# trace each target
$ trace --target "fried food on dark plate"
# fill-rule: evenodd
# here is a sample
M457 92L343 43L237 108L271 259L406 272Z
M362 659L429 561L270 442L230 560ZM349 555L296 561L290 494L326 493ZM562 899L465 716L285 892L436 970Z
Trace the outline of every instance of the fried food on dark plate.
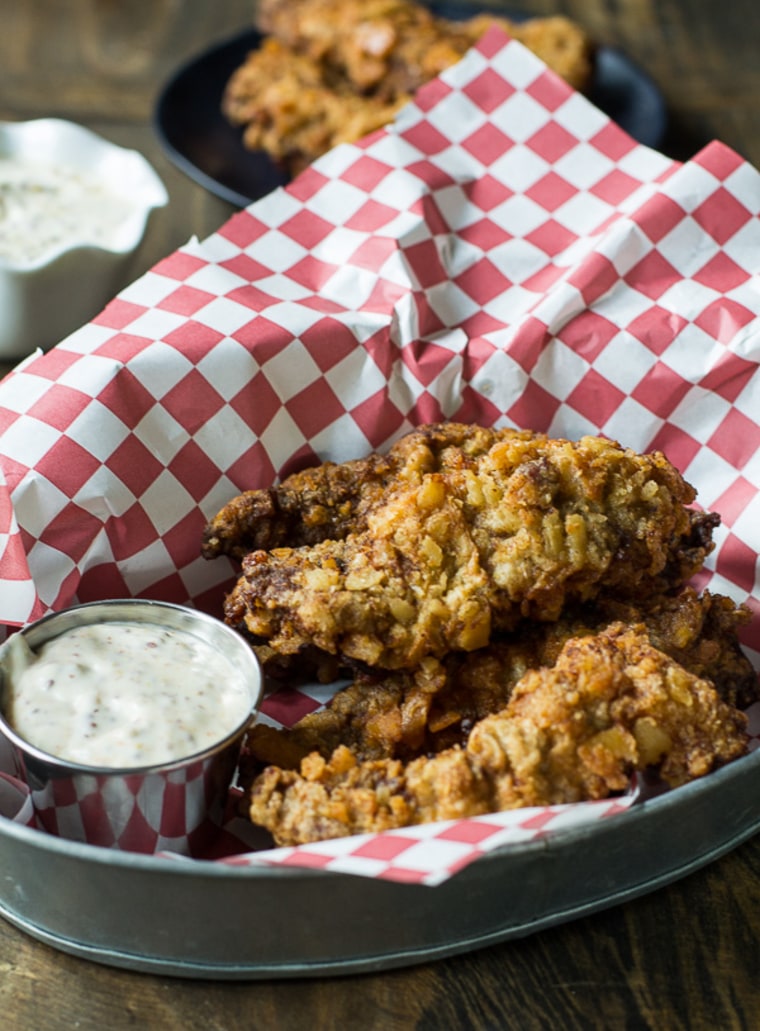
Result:
M643 606L611 600L565 613L556 623L530 624L474 653L452 653L440 661L427 660L416 671L381 674L368 671L357 674L352 684L336 694L328 706L301 719L293 728L277 729L262 723L253 726L248 736L244 764L249 779L266 764L293 769L311 752L318 752L326 759L341 745L347 746L358 760L396 758L407 760L419 754L432 754L456 744L464 745L475 722L506 707L516 683L530 669L553 666L564 644L572 637L594 635L615 621L644 627L650 643L679 663L689 673L711 682L723 702L743 710L760 698L759 679L739 643L738 630L749 622L751 612L726 597L705 592L701 596L690 586L675 595L654 599Z
M690 509L696 493L662 454L641 455L603 438L585 437L576 442L534 434L501 432L499 439L484 451L448 448L438 471L409 467L377 491L362 517L366 525L342 539L328 539L309 546L252 551L243 560L242 575L225 602L225 618L280 655L296 655L305 648L316 648L345 660L386 669L414 669L428 655L439 658L451 651L472 651L487 644L493 633L510 631L522 620L556 621L566 604L585 602L603 593L629 599L651 596L680 585L702 566L716 518Z
M722 701L710 683L695 677L650 644L644 631L615 624L594 636L568 639L552 669L529 670L518 682L505 709L476 723L464 748L455 746L431 757L422 756L405 763L397 759L359 761L346 745L339 746L328 760L315 752L304 759L299 772L268 766L252 783L248 795L250 820L270 831L279 845L288 845L524 807L569 803L605 798L626 791L633 771L654 771L671 787L679 786L745 754L747 746L746 716Z
M594 47L587 33L577 23L560 16L516 21L487 12L459 22L436 16L423 4L405 0L264 0L258 5L257 26L296 53L305 55L324 68L327 81L347 80L359 94L378 94L388 99L407 96L461 58L494 24L529 48L576 89L585 90L589 85L593 68Z
M268 38L231 77L224 95L223 112L232 125L243 127L243 143L250 150L265 150L277 164L295 176L317 157L341 143L353 142L388 124L408 98L402 97L389 101L379 97L362 96L348 86L331 85L326 79L322 67L307 56L292 52L277 39Z
M518 23L486 14L458 23L435 17L426 6L405 0L266 0L258 5L257 26L265 35L260 47L251 51L242 65L231 75L224 92L221 110L233 125L242 127L244 144L251 149L262 149L293 175L319 156L340 143L353 142L389 123L419 87L453 64L495 23L526 46L577 89L586 90L591 83L595 51L587 34L578 25L564 17L538 18Z

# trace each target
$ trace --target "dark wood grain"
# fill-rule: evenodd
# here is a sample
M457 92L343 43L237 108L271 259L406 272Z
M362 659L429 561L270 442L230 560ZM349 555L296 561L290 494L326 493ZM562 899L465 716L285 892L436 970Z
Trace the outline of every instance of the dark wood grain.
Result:
M464 1028L534 1031L557 1027L574 1031L592 1028L685 1031L752 1029L760 1001L757 968L757 933L760 908L760 843L756 839L709 867L637 901L522 939L445 961L374 975L314 980L243 982L182 981L106 968L55 952L0 921L0 1009L20 1022L10 1026L37 1031L77 1028L155 1028L164 1031L229 1031L239 1028L282 1029L286 1031L357 1029L437 1031ZM250 915L252 933L256 933L255 914Z
M651 1029L655 1031L727 1031L757 1027L760 1011L760 838L756 838L709 867L641 899L522 939L445 961L374 975L312 980L245 982L187 981L111 969L54 951L0 920L0 1026L26 1031L157 1028L163 1031L228 1031L248 1027L279 1031L365 1029L435 1031L442 1029ZM156 219L134 264L134 277L193 235L204 237L217 228L234 210L177 171L163 155L150 123L156 95L170 73L191 55L250 24L253 6L249 0L67 0L0 0L0 120L56 115L70 118L146 155L162 176L172 200ZM661 86L670 110L670 129L663 150L684 160L717 137L760 166L760 37L754 0L565 0L526 0L516 6L539 15L562 11L584 23L602 43L623 48ZM256 935L256 914L240 914Z

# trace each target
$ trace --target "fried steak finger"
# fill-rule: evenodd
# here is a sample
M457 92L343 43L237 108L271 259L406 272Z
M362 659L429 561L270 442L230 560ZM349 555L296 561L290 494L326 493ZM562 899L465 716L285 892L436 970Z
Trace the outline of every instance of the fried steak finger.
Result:
M263 724L255 725L248 734L246 763L251 777L266 764L295 769L310 752L318 752L326 759L342 743L360 760L395 758L407 760L421 754L432 755L456 744L464 745L475 722L505 707L518 680L530 669L553 666L564 644L572 637L595 635L614 622L644 625L649 642L697 677L711 681L722 701L741 709L760 699L758 676L740 646L737 631L749 621L750 611L725 597L687 587L675 595L653 599L645 605L609 601L567 612L555 623L531 625L472 654L450 654L441 661L426 661L416 670L382 674L366 670L355 675L353 683L338 692L326 707L302 718L291 728L276 729Z
M387 454L373 453L366 457L340 463L326 462L290 475L275 487L248 491L231 500L205 527L202 543L202 555L209 559L224 553L240 560L250 551L311 545L327 539L341 539L366 527L366 516L375 503L382 501L385 493L394 480L417 478L423 473L441 471L473 461L500 440L531 439L533 434L508 428L493 429L452 422L426 425L409 432L393 445Z
M202 540L202 556L209 559L225 554L239 560L251 551L272 549L276 547L312 545L329 538L342 538L359 523L357 512L363 500L366 506L374 494L383 488L390 471L388 458L374 454L365 459L339 464L327 462L289 476L279 486L248 491L233 499L206 525Z
M603 798L626 790L632 770L656 770L669 786L678 786L744 754L747 744L746 717L720 699L710 683L695 677L649 643L645 630L615 624L597 635L567 640L553 668L528 671L519 681L505 710L476 723L465 748L455 746L432 757L419 757L406 764L397 759L361 761L343 744L327 759L315 753L304 759L299 772L269 766L255 779L248 792L250 819L271 832L278 844L289 845L528 806L540 806Z
M231 124L242 128L244 145L251 150L263 150L280 166L293 175L301 171L315 158L341 143L354 141L388 124L408 99L404 94L393 98L362 96L348 86L331 82L322 66L307 55L294 52L275 38L267 38L231 76L224 91L222 111Z
M459 508L446 496L438 473L411 491L398 489L384 505L370 514L368 530L339 541L327 540L310 548L257 551L243 559L243 574L225 601L225 619L232 625L243 624L250 634L263 638L275 652L297 655L302 649L315 647L329 653L385 668L412 668L428 655L440 655L452 649L470 651L487 643L491 627L488 577Z
M515 432L503 434L485 450L450 447L441 453L434 473L424 464L411 464L373 496L355 530L342 539L321 541L315 545L254 551L244 558L242 575L225 602L225 618L277 653L291 656L313 646L342 659L385 669L412 669L425 657L484 647L493 632L511 631L522 619L557 620L566 604L584 602L606 592L624 598L648 597L682 584L699 569L711 547L711 534L717 518L690 510L696 492L661 454L641 455L603 438L586 437L576 442Z

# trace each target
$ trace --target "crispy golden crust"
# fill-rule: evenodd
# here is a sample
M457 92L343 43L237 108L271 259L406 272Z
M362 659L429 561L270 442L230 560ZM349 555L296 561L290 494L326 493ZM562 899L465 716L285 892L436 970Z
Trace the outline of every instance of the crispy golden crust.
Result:
M398 444L398 454L407 456L393 478L378 481L371 471L369 495L354 494L355 527L343 538L322 540L314 545L251 551L243 560L243 574L225 602L225 617L278 654L288 656L315 648L341 659L386 669L413 669L428 656L439 658L452 651L472 651L489 643L493 632L511 631L524 619L553 622L567 604L585 602L605 593L627 599L649 597L681 585L703 564L715 519L689 509L695 492L661 454L641 455L602 438L586 437L576 442L510 430L490 431L451 423L446 430L461 441L436 452L429 442L437 427L417 432ZM361 483L362 465L352 470Z
M249 791L250 820L270 830L278 844L294 844L533 805L547 805L603 798L626 790L632 770L656 770L666 783L676 787L744 754L747 745L746 718L719 698L711 684L694 676L651 645L644 630L615 624L595 635L567 640L552 668L528 671L518 682L505 709L476 723L465 748L455 746L432 757L419 757L405 764L400 759L358 760L344 744L327 759L315 753L302 760L300 772L269 767L256 778Z
M250 150L263 150L292 174L296 174L319 155L343 142L352 142L388 124L408 98L402 96L392 100L361 96L346 87L334 87L327 84L321 67L309 58L289 51L277 39L267 39L232 76L224 93L223 112L232 124L243 127L243 142Z
M425 6L402 0L266 0L259 5L257 26L266 36L260 48L252 52L228 82L221 107L231 123L244 127L244 142L250 149L263 149L294 173L336 144L353 141L388 123L420 86L459 60L494 22L527 46L578 90L588 89L592 75L595 51L586 33L565 17L539 18L519 23L487 15L457 23L434 17Z
M294 52L306 56L323 67L328 77L349 82L359 93L379 92L388 97L411 93L457 61L495 24L540 56L543 61L577 89L587 89L593 69L594 45L578 24L560 15L519 21L485 13L466 20L454 21L434 16L426 6L407 0L280 0L263 0L258 7L257 28L275 38Z
M760 682L752 663L742 650L738 632L751 621L751 610L745 605L738 605L728 597L708 591L699 594L691 586L676 593L655 598L645 604L609 598L604 601L605 617L631 625L644 622L652 645L667 654L693 675L711 682L724 702L739 709L745 709L760 699Z
M251 551L316 544L325 539L343 539L350 533L365 529L367 513L393 482L419 478L420 474L447 471L478 458L501 440L532 440L535 434L511 429L490 429L474 425L451 422L422 426L406 434L391 447L387 454L372 453L367 457L341 463L326 462L291 475L275 487L248 491L231 500L205 527L201 552L208 560L224 553L239 560Z
M530 669L553 666L565 642L572 637L593 635L617 621L644 626L651 644L678 662L688 673L711 682L722 700L742 710L760 698L760 687L756 673L739 645L738 629L749 621L750 612L722 595L699 594L689 586L673 596L652 599L645 605L609 601L564 614L556 623L531 625L474 653L449 655L440 662L429 660L413 671L381 675L368 672L358 674L351 685L338 692L327 707L301 719L292 729L276 729L263 724L255 725L248 736L243 774L249 780L266 764L295 769L310 752L318 752L326 759L341 745L347 746L358 760L396 758L407 760L419 754L432 754L456 744L464 745L475 722L505 707L517 682Z
M250 491L231 501L207 526L202 551L242 558L242 574L225 603L225 619L251 637L268 673L318 670L325 681L352 667L355 680L324 709L285 732L259 725L250 733L240 771L253 819L287 844L516 807L599 798L625 789L632 770L654 769L671 786L701 775L746 751L746 720L738 710L760 697L756 675L737 638L750 613L726 597L697 592L685 582L702 567L718 517L693 509L694 491L660 453L641 455L598 437L573 442L524 431L445 423L416 428L385 454L307 469L269 490Z

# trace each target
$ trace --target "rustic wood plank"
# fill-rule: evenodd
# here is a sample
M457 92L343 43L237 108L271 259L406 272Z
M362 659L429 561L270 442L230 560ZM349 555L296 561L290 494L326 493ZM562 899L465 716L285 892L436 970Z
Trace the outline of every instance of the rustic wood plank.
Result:
M35 1031L81 1028L157 1028L181 1031L266 1027L268 1031L310 1029L515 1029L660 1028L677 1031L752 1027L760 1010L760 980L757 976L757 939L760 928L760 838L755 838L718 862L673 885L613 909L512 942L434 964L349 978L251 982L188 981L133 973L91 963L53 950L0 919L0 1010L3 1026ZM169 74L184 60L251 23L253 4L248 0L211 4L201 0L75 0L0 0L0 119L58 115L84 123L118 143L139 149L154 165L170 191L170 205L156 217L131 271L135 277L195 234L202 238L215 230L234 210L176 170L163 153L150 124L156 95ZM684 160L713 138L721 138L755 164L760 164L760 65L754 0L717 4L707 0L528 0L515 6L539 15L562 11L584 23L600 42L622 48L659 83L668 102L671 124L664 150ZM253 934L257 933L256 914L243 914ZM485 0L472 6L498 8L500 3Z

